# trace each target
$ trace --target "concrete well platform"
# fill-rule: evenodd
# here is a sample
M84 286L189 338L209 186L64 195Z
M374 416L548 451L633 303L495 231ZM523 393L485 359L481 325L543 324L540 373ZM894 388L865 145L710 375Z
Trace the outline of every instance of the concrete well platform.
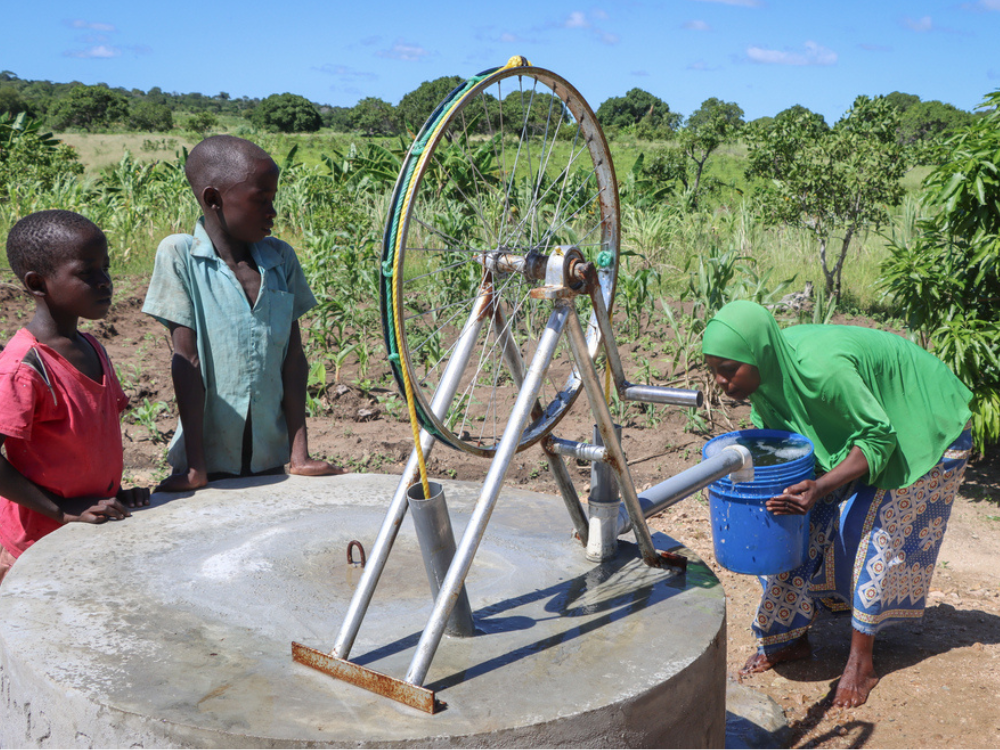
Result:
M643 566L632 543L623 543L617 559L598 567L586 561L559 497L505 488L467 582L479 635L468 639L444 638L426 679L448 708L432 716L338 681L291 661L291 641L330 651L360 572L346 563L346 548L356 538L369 550L399 478L378 474L320 479L278 477L220 482L189 496L154 496L153 504L127 520L98 527L73 524L45 538L21 557L0 590L0 745L75 747L193 746L198 747L427 747L723 746L725 739L725 599L721 585L705 566L693 560L686 574ZM411 521L407 517L351 656L352 660L402 679L431 610L429 589ZM443 482L458 538L479 492L479 484ZM662 534L653 535L658 549L676 549L679 543Z

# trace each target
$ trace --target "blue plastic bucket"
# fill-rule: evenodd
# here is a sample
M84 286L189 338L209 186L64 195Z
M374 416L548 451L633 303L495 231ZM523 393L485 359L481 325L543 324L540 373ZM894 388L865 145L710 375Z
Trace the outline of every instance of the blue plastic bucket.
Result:
M796 433L773 430L745 430L722 435L708 442L703 449L703 458L709 458L728 445L738 441L743 444L760 440L792 440L804 443L802 455L770 466L754 466L754 481L734 484L727 476L708 486L714 552L720 565L735 572L758 575L772 575L794 569L806 561L808 552L810 515L775 515L766 510L765 502L796 482L814 477L814 454L811 442L805 437Z

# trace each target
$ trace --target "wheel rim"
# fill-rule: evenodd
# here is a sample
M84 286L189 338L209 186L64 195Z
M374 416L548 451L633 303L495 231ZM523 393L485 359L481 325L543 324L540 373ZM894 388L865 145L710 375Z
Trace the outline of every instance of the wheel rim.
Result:
M544 282L511 268L507 260L559 254L562 247L575 246L598 267L603 297L610 313L617 277L619 246L619 205L614 171L606 141L590 107L572 86L551 71L524 66L487 71L455 89L429 118L405 158L391 201L383 247L381 302L384 333L394 375L402 390L404 375L409 376L420 426L454 447L482 456L492 455L500 439L518 391L519 370L527 369L553 303L529 298L529 291ZM518 445L521 450L545 436L561 419L582 389L566 342L562 342L544 379L538 402ZM458 351L464 343L471 350L451 399L432 407L433 398L452 359L466 361ZM587 328L590 357L597 355L599 336L589 298L577 297L576 307Z

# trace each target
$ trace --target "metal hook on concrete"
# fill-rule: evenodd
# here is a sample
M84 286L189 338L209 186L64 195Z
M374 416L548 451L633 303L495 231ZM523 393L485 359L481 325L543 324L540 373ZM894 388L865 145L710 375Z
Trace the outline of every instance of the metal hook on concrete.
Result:
M362 545L358 540L353 540L349 542L347 549L347 561L349 565L359 565L364 569L366 562L366 555ZM356 563L353 558L353 550L356 546L360 557L360 563Z

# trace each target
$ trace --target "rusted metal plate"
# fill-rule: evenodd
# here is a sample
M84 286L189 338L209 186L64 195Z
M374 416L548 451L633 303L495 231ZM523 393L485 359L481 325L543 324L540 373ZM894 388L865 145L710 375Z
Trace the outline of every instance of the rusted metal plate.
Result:
M380 695L432 714L444 705L435 700L433 691L406 682L308 647L292 641L292 652L293 660L322 672L330 676Z

